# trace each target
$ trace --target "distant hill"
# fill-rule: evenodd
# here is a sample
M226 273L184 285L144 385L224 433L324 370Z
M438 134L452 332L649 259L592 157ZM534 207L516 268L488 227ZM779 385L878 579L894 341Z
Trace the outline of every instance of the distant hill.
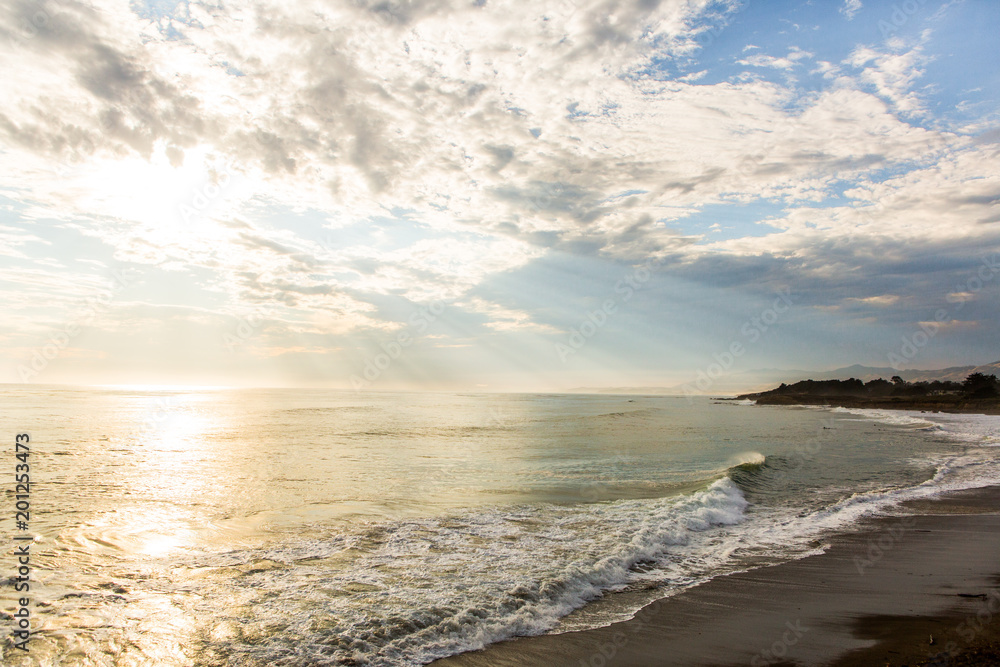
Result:
M973 373L995 374L1000 375L1000 361L978 366L961 366L935 370L910 370L896 371L890 367L880 368L855 365L826 372L804 374L815 379L848 379L853 377L866 382L880 377L886 379L896 375L909 382L924 381L951 381L960 382Z
M714 380L701 394L718 396L766 390L780 383L791 383L806 379L827 380L856 378L865 382L880 378L887 380L896 375L909 382L925 381L930 382L935 380L961 382L969 375L976 372L1000 376L1000 360L989 364L974 366L959 366L933 370L909 370L897 371L889 367L873 367L857 364L828 371L788 370L776 369L759 369L724 375ZM688 393L695 383L695 377L689 383L664 387L660 386L597 388L582 387L569 390L574 393L609 394L680 395Z

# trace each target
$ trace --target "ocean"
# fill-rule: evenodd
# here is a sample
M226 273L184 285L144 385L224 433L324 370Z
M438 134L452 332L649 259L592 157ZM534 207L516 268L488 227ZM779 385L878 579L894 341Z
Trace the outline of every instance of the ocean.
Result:
M16 582L18 547L30 543L30 591L3 590L3 665L284 665L414 666L515 636L597 627L628 618L642 605L720 575L819 553L832 533L852 529L863 517L894 512L900 501L1000 483L1000 417L752 405L737 401L650 396L424 393L362 393L320 390L205 390L8 386L0 390L0 436L6 439L3 577ZM26 527L15 528L15 434L30 434L30 517ZM13 646L14 613L23 595L30 596L31 634L27 653Z

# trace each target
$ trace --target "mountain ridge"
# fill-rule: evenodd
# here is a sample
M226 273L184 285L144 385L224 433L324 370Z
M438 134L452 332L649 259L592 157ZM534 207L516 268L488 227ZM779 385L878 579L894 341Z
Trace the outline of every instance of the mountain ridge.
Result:
M918 369L896 370L890 367L875 367L856 364L827 371L819 371L768 369L757 369L721 376L711 381L708 387L700 390L694 379L688 383L671 386L611 387L600 388L584 387L569 389L569 393L619 394L678 395L698 394L703 395L719 395L741 393L768 389L779 383L789 383L807 379L820 380L846 379L855 378L866 382L880 377L888 380L897 375L908 382L932 381L936 380L961 382L969 375L976 372L1000 376L1000 360L990 363L978 365L955 366L938 369Z

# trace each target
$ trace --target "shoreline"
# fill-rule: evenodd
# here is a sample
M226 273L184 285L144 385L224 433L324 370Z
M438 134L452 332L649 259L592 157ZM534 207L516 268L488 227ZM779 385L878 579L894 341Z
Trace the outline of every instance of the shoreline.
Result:
M429 663L437 667L507 667L537 665L560 667L644 667L672 665L829 665L837 667L868 665L1000 665L1000 489L1000 485L948 493L935 499L907 501L900 506L902 514L865 519L853 532L834 534L823 540L830 545L824 553L744 572L721 576L643 607L632 619L596 629L513 639Z
M784 396L742 396L732 400L740 400L748 398L760 406L810 406L837 407L863 409L904 410L932 413L973 414L995 416L1000 414L1000 408L994 400L967 401L963 402L919 400L908 399L884 400L837 396L782 395Z

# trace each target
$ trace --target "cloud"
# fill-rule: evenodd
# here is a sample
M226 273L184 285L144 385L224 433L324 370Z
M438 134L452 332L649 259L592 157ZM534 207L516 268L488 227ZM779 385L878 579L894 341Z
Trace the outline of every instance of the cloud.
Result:
M61 3L32 37L17 32L37 12L37 3L15 0L0 8L0 53L12 66L2 89L0 174L12 217L59 226L48 232L0 227L0 253L16 261L38 256L40 246L70 232L106 251L100 261L149 267L186 286L227 316L261 308L271 328L260 338L290 351L334 348L327 340L302 343L281 338L391 330L400 324L381 309L389 298L412 304L449 299L484 318L487 330L544 335L552 331L516 299L473 297L484 283L557 253L630 265L661 257L661 271L718 286L755 282L763 289L794 278L809 292L812 304L862 309L907 306L907 289L893 281L867 286L857 276L892 268L909 277L920 271L903 265L914 249L941 243L954 257L997 242L997 144L975 140L932 121L923 89L929 44L854 45L841 63L822 59L818 43L745 45L732 72L697 65L699 31L737 16L738 6L704 0L540 2L455 2L287 4L269 0L219 9L196 3L150 19L109 1ZM767 206L750 235L719 235L716 219L695 230L685 224L715 205ZM9 279L39 299L88 274L51 265ZM840 9L851 20L862 3L848 0ZM674 78L669 63L697 64ZM805 87L794 80L809 70L819 75ZM24 296L5 302L29 309ZM898 293L899 304L877 301Z
M658 219L664 204L711 203L711 183L742 191L753 184L732 182L734 166L742 157L720 148L736 134L764 132L781 118L782 92L765 83L666 86L627 77L651 56L685 48L686 28L706 6L676 2L651 10L638 3L611 12L595 2L566 17L544 4L514 33L510 22L498 21L502 7L471 9L442 5L409 9L397 14L338 5L319 15L267 4L260 11L210 15L195 7L188 23L174 25L186 40L156 40L156 31L136 18L123 22L148 41L123 37L97 15L90 21L56 23L56 33L72 47L50 39L60 56L84 62L61 96L76 98L86 112L59 122L38 115L39 105L20 104L10 133L18 137L29 124L40 137L32 141L70 159L131 152L173 163L181 150L186 164L209 159L201 144L229 157L255 196L362 220L393 208L413 210L437 230L471 225L546 248L562 243L620 254L630 247L646 252L673 242L648 225L645 243L621 245L615 238L645 218ZM811 54L793 48L785 58L768 60L768 66L790 67ZM62 209L95 211L97 195L84 202L61 201ZM602 203L619 192L642 190L626 201L628 209ZM93 116L111 118L113 132L99 133ZM66 140L68 122L84 137L74 143ZM109 209L108 214L127 218L136 212Z
M748 66L790 70L797 64L791 59L782 57L769 56L764 54L757 54L747 58L736 61L740 64Z
M893 295L888 294L859 298L851 298L849 300L868 305L883 306L889 306L897 303L900 299L900 295Z
M794 285L801 297L800 304L864 316L876 316L881 324L925 321L939 308L954 309L975 296L964 285L984 283L979 276L985 254L1000 247L1000 230L977 221L990 208L1000 187L998 177L983 175L1000 167L998 150L966 144L962 149L941 156L918 169L880 181L859 181L859 187L844 192L849 199L841 206L798 207L768 222L782 231L761 236L721 240L694 246L673 270L688 279L719 286L751 285L760 290L772 290L784 284ZM997 282L986 280L986 286L993 294Z
M499 332L527 332L551 334L559 333L559 329L543 323L535 322L530 314L521 310L507 308L498 304L489 302L477 297L473 297L456 305L463 306L469 311L486 315L488 320L485 326Z
M737 60L738 64L747 66L790 70L796 66L799 60L812 57L813 54L797 47L792 47L786 57L775 57L762 54L756 54L744 59Z
M855 49L843 63L860 70L860 81L876 90L879 96L891 103L895 109L906 115L918 116L925 113L923 101L912 88L915 83L925 72L919 67L928 61L921 45L905 50L900 43L895 43L897 48L891 51L880 51L867 46L862 46Z
M861 0L845 0L843 5L839 10L849 21L853 19L857 12L861 10L863 6Z
M954 330L971 329L978 327L981 323L977 321L965 321L954 319L940 322L934 321L918 322L918 324L926 330L938 330L946 332Z

